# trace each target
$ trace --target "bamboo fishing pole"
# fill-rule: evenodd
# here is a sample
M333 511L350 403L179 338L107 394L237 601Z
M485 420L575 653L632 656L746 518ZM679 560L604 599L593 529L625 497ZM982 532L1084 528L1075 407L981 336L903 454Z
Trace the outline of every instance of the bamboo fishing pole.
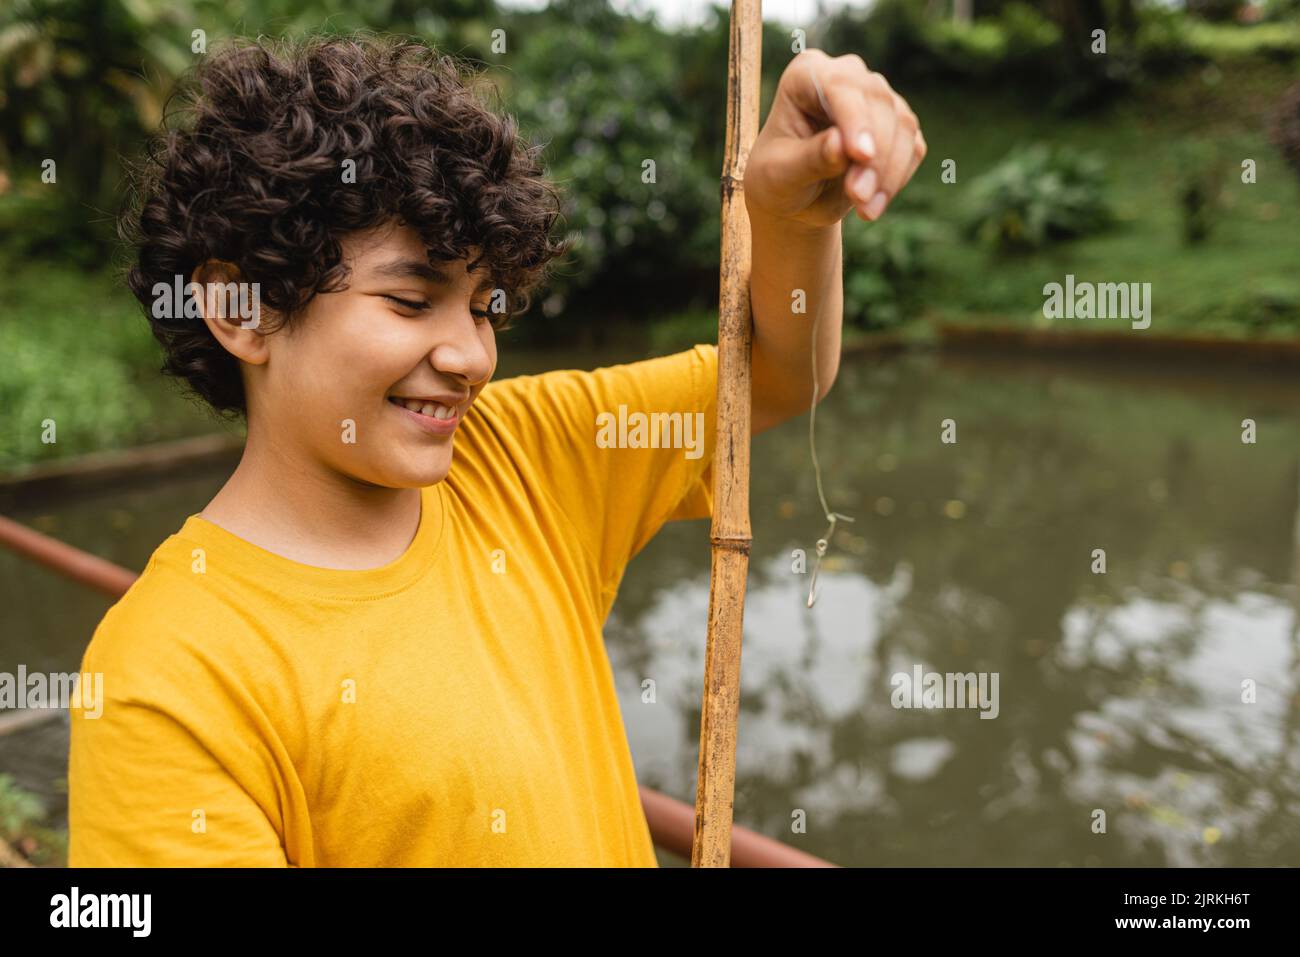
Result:
M761 0L731 0L725 152L721 183L721 256L718 342L717 423L714 461L710 593L692 858L692 867L728 867L730 862L743 617L751 536L749 509L749 469L751 426L751 361L752 331L749 289L752 261L750 226L742 190L747 157L758 132L762 29Z

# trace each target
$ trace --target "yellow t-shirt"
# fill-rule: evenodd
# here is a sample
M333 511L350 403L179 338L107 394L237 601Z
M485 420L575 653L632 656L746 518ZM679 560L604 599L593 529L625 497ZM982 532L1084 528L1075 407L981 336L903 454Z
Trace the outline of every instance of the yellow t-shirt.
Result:
M626 564L667 520L710 516L716 399L717 346L699 345L678 354L590 371L564 370L488 383L460 424L448 478L422 491L422 519L407 552L384 568L355 571L321 569L277 556L193 514L155 551L141 577L101 621L84 656L82 672L104 674L102 715L73 709L69 767L69 864L82 866L656 866L602 632ZM702 447L608 447L610 440L637 443L636 413L680 413L705 427Z

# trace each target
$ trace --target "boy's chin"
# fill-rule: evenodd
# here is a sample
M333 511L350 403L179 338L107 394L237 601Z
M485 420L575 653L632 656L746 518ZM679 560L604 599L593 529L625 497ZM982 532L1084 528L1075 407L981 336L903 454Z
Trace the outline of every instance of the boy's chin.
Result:
M437 484L446 478L450 470L451 455L439 456L439 461L414 465L409 463L404 466L398 466L389 471L383 484L396 488L421 488Z
M452 447L448 442L443 448L403 450L403 454L390 455L382 459L371 458L367 461L334 462L335 469L367 486L395 489L422 488L441 483L449 474L452 462Z

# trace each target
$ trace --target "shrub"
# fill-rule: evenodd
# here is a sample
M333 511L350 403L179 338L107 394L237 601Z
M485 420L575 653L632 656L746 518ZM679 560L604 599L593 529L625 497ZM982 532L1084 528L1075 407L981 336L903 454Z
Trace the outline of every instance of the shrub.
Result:
M66 866L67 842L66 830L58 831L46 826L47 810L39 798L19 787L12 775L0 773L0 840L5 845L0 850L0 866L21 866L25 861L38 866ZM13 854L19 855L17 861L10 859Z
M844 291L845 321L860 328L878 330L900 325L917 304L920 281L930 269L930 248L939 235L938 225L927 218L912 214L893 213L875 224L865 224L851 216L843 225Z
M557 20L582 8L550 10L514 56L511 67L521 79L510 91L510 104L524 129L547 140L544 156L551 176L564 186L563 226L575 241L566 269L557 271L543 308L547 316L558 317L572 299L588 293L609 303L610 312L632 312L652 292L660 296L677 290L664 288L667 275L679 286L703 263L716 262L718 226L718 171L706 168L693 152L696 133L689 121L689 107L680 95L673 43L654 23L619 17L599 31Z
M964 220L967 233L1004 250L1034 248L1097 231L1110 222L1112 215L1104 195L1104 167L1099 157L1070 150L1053 149L1045 144L1034 144L1015 151L971 184L969 206Z
M1203 141L1194 141L1180 146L1175 155L1177 169L1174 179L1177 200L1182 220L1183 241L1190 245L1202 242L1208 235L1215 220L1215 213L1226 170L1226 161L1214 144Z
M1237 19L1242 8L1245 4L1245 0L1186 0L1186 8L1189 14L1213 21L1233 21Z
M925 18L918 5L908 0L878 0L868 14L846 9L829 17L823 40L825 50L837 52L851 50L858 52L872 69L895 79L917 79L933 73L936 64L926 33Z
M1191 30L1188 19L1175 11L1153 8L1144 12L1135 42L1136 54L1146 77L1175 74L1206 58L1194 48Z
M77 269L28 265L18 282L5 282L3 292L6 310L0 319L0 399L0 469L129 443L147 431L151 418L150 400L138 387L140 376L160 362L146 324L129 306L130 301L112 288L110 276L97 276L92 283ZM45 442L47 419L55 422L55 442Z

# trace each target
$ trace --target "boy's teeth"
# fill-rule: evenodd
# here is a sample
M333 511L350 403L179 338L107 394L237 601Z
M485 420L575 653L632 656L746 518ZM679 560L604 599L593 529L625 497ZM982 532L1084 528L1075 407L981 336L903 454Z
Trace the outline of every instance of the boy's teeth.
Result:
M423 402L412 399L403 399L399 402L408 410L428 416L444 420L454 417L455 413L454 409L440 404Z

